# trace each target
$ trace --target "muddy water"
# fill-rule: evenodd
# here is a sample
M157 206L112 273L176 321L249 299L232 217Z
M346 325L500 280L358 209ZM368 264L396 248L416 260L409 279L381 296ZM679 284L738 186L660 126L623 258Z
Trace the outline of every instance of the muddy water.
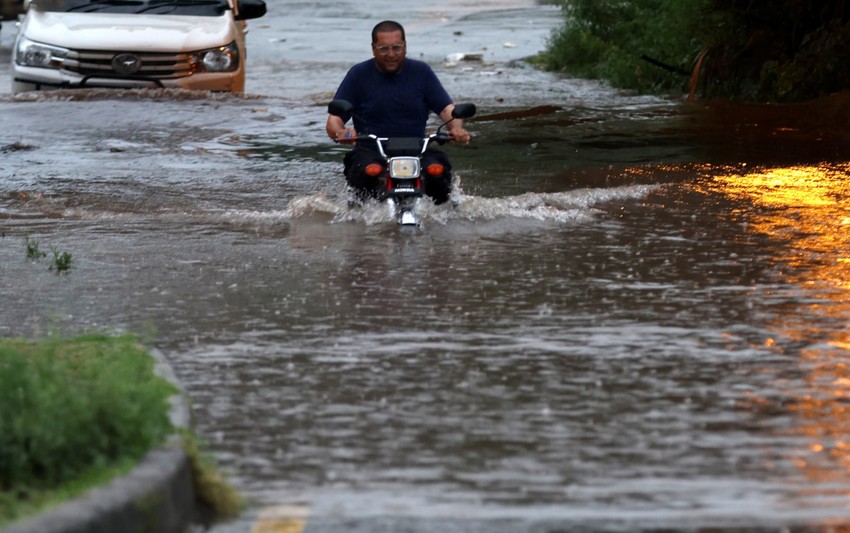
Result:
M196 425L224 470L253 503L243 517L217 531L249 531L257 524L317 531L524 531L822 527L848 523L850 428L846 409L850 270L850 139L846 98L783 108L681 102L622 94L596 84L533 71L514 60L539 50L558 14L553 8L519 2L431 5L403 14L393 2L289 3L251 27L248 96L148 92L89 92L0 98L0 334L29 336L91 329L130 330L151 339L170 359L191 396ZM409 39L435 67L456 99L479 102L472 146L449 148L458 173L457 208L431 207L418 231L399 231L379 205L348 210L338 168L343 151L325 142L324 104L349 64L369 53L362 41L378 12L409 21ZM53 250L72 252L75 267L68 275L49 270ZM447 65L447 54L480 52L485 60ZM3 25L0 53L8 77L9 25ZM48 256L26 258L26 237Z

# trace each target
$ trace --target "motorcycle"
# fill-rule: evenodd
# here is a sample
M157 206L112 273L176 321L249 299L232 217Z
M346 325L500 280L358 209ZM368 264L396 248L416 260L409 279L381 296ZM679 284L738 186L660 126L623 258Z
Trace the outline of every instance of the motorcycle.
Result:
M384 163L379 172L383 185L378 197L379 201L387 203L391 215L402 226L418 226L420 222L416 212L416 207L419 201L424 195L421 158L431 142L443 145L451 140L451 136L443 130L451 120L439 126L436 132L423 138L395 137L379 137L371 133L365 136L373 141ZM328 112L345 120L353 115L353 105L345 100L332 100L328 106ZM452 120L469 118L476 114L476 105L469 103L455 105L452 114Z

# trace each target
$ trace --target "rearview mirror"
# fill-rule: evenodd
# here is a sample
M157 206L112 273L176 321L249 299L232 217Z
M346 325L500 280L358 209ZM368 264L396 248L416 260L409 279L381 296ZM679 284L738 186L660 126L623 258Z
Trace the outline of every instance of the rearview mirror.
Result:
M349 102L345 100L337 99L330 102L328 106L328 113L332 115L346 119L352 115L353 105Z
M466 119L471 117L475 115L477 110L475 104L469 103L462 103L460 104L456 104L452 112L452 117L458 119Z

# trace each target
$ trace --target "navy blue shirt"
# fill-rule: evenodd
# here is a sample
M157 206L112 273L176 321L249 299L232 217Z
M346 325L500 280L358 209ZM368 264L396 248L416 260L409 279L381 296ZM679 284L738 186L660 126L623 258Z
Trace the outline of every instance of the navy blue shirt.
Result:
M380 71L374 58L355 65L350 69L337 90L335 98L349 101L354 107L354 126L359 134L374 134L380 137L423 137L430 111L438 114L452 101L430 66L422 61L406 58L400 71L390 74Z

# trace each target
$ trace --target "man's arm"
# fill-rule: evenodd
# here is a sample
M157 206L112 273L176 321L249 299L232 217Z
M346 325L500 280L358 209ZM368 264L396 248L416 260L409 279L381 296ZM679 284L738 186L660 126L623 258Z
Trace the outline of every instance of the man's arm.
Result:
M448 122L447 128L449 133L453 138L453 142L467 144L471 141L471 137L467 130L463 126L463 119L454 119L451 114L455 107L454 103L447 105L439 115L443 122Z

